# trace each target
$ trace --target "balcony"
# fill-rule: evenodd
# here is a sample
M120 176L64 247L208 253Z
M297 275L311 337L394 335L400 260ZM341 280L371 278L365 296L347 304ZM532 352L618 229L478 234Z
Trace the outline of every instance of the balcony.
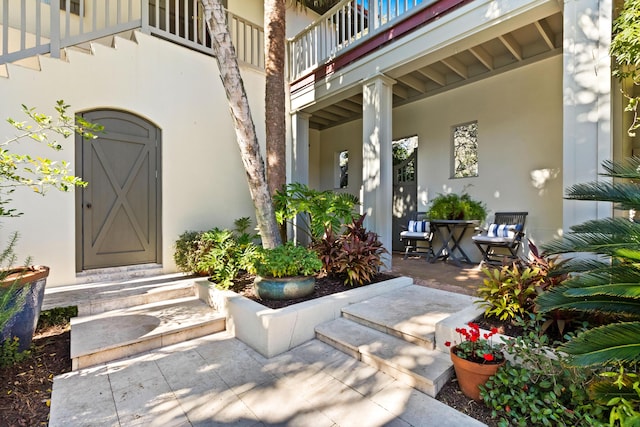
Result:
M289 76L291 84L292 109L310 113L309 127L321 130L351 121L362 117L361 81L375 74L382 73L393 79L393 106L397 107L542 60L562 53L563 26L562 7L554 0L517 0L499 3L488 0L343 0L289 41Z
M202 5L199 0L13 0L3 2L0 11L0 64L13 62L38 55L50 54L54 58L59 58L61 49L136 29L148 34L154 35L202 53L213 56L210 37L203 19ZM263 28L229 12L227 16L230 33L238 55L238 60L247 65L263 69L265 64L263 51L264 35Z

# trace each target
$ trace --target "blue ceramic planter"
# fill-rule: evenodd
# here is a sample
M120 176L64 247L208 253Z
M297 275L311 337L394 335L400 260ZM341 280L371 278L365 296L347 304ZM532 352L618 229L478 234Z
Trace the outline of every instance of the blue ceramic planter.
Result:
M0 342L17 337L19 340L19 351L23 351L29 349L38 321L43 301L46 282L49 272L49 267L36 266L10 274L0 285L0 292L12 292L11 298L7 308L11 310L16 304L21 304L17 311L8 321L0 333ZM24 300L19 296L24 294Z
M315 285L315 276L301 276L278 278L265 277L257 276L254 281L254 292L260 299L277 300L283 300L301 298L305 297L313 293Z

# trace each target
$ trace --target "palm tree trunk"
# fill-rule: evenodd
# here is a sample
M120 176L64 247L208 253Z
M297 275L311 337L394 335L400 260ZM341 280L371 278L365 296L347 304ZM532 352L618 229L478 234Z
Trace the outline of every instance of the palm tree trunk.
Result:
M246 173L250 192L256 212L256 220L264 248L271 248L278 246L281 242L270 193L266 182L264 162L260 154L260 149L248 101L239 68L236 55L226 23L225 11L218 0L201 0L204 9L205 19L208 25L212 39L213 50L219 67L221 77L228 101L237 139Z
M265 0L264 9L265 35L265 69L266 73L265 96L265 116L267 167L267 179L269 190L272 196L279 190L283 189L286 183L286 155L285 100L284 74L285 66L285 29L286 15L285 0ZM280 233L282 240L286 240L286 226L280 227Z

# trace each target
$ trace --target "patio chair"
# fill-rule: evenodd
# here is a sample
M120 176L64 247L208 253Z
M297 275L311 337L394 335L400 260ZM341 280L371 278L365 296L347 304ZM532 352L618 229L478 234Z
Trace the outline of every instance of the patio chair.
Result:
M496 212L494 220L486 229L479 229L480 233L471 238L480 251L483 257L482 263L493 265L501 265L508 261L518 260L518 252L525 233L524 232L525 222L528 212Z
M433 230L429 222L426 218L426 212L417 212L412 215L407 225L405 230L400 233L400 240L405 242L405 252L404 259L411 255L425 257L427 261L435 257L432 245L434 235Z

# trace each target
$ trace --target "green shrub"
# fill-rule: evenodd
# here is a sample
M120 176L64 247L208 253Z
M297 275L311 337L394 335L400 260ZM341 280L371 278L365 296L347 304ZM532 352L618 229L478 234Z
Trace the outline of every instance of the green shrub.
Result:
M499 419L498 426L576 426L580 425L603 426L606 418L606 407L590 400L585 385L597 375L590 370L567 367L563 354L554 350L550 345L549 339L540 332L541 319L537 318L534 322L528 324L531 328L522 336L513 338L507 342L504 350L516 363L508 362L481 388L481 396L484 402L492 411L492 416Z
M231 230L215 228L200 232L188 231L182 234L175 244L174 260L180 271L210 276L219 288L228 289L236 277L242 272L247 270L252 263L255 256L257 247L253 242L256 236L248 232L251 222L249 218L244 217L234 221L235 229Z
M277 278L299 276L311 276L317 274L323 266L317 254L314 250L301 246L295 246L290 241L285 244L278 246L272 249L259 249L255 258L252 266L249 271L263 277L273 277Z
M38 322L37 328L43 328L53 326L61 326L68 325L71 318L78 316L78 310L77 306L68 306L66 307L58 307L48 310L41 311Z
M375 232L367 231L363 225L365 214L352 220L350 224L345 225L345 230L340 236L336 237L332 228L327 227L323 239L315 243L314 248L319 254L325 272L329 275L333 275L343 278L345 284L360 286L369 283L379 271L379 267L383 264L381 260L382 254L387 253Z
M19 340L17 337L13 337L13 339L8 339L4 341L0 347L0 368L5 368L10 367L27 359L31 354L30 350L26 350L21 352L18 350L19 346Z
M486 206L481 202L473 200L469 194L465 193L460 195L453 193L441 194L437 196L431 201L431 205L427 213L427 218L435 220L439 219L444 220L484 220L487 215Z

